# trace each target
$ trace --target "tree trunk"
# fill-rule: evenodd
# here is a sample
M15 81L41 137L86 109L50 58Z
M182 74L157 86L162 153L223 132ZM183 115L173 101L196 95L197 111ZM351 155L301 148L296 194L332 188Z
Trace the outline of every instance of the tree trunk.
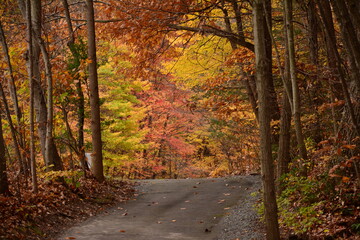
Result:
M353 82L354 82L356 86L358 91L360 91L360 43L357 37L357 33L351 20L350 15L344 0L335 0L337 1L332 0L331 2L338 21L340 24L341 33L344 44L347 51L353 73L356 73L356 77L353 78Z
M77 116L78 122L77 126L78 128L78 137L76 145L81 165L86 178L86 172L87 166L85 162L84 136L84 132L85 110L85 103L84 96L82 88L81 79L75 74L77 82L76 85L76 91L78 96L77 103L78 112ZM65 13L68 30L69 38L68 46L70 50L74 57L77 57L77 53L74 45L75 43L75 39L70 13L69 6L67 0L62 0L63 5ZM70 127L68 131L71 131ZM68 133L72 135L71 132Z
M277 96L274 85L272 70L273 65L272 50L272 17L272 13L271 0L266 0L264 4L265 18L266 18L264 22L263 21L264 26L263 27L265 31L264 35L265 39L266 51L266 57L270 63L266 65L266 69L268 77L265 79L268 81L267 86L269 90L270 110L271 120L279 120L280 118L280 113L278 104L277 100Z
M22 157L19 146L18 141L17 135L11 116L7 101L1 82L0 84L0 93L1 99L3 103L4 109L6 116L10 129L13 141L15 153L15 155L18 160L21 171L26 175L28 175L28 167L25 161Z
M100 117L100 105L99 98L98 81L97 68L96 49L95 32L94 9L93 4L93 0L86 0L87 7L88 45L88 57L90 61L89 66L89 80L90 96L91 118L92 141L93 149L92 158L93 156L92 172L97 180L100 182L104 181L103 169L102 154L101 128Z
M335 30L332 21L329 21L331 17L330 4L325 0L316 0L319 7L319 11L324 25L324 29L327 37L327 41L328 49L331 52L327 55L335 57L334 62L336 65L336 69L335 73L340 79L346 104L349 112L350 118L356 131L357 136L360 136L360 127L356 117L349 90L348 91L347 80L348 77L343 68L342 60L339 53L337 49L337 45L335 35Z
M255 0L253 4L254 12L254 38L256 62L256 79L259 103L259 116L260 138L260 151L264 194L265 216L265 222L267 234L266 238L269 240L276 240L280 239L277 211L277 207L275 191L273 161L272 156L271 141L270 118L269 84L268 77L268 71L271 61L267 59L268 55L266 49L266 22L264 5L270 1L266 0Z
M288 58L292 91L293 99L292 97L293 114L296 136L300 154L301 158L306 161L308 157L307 156L307 152L302 131L301 121L300 102L299 87L298 89L296 73L295 58L294 35L292 19L292 0L285 0L284 10L285 14L285 19L286 19L285 23L287 36L288 48L288 54L289 52ZM306 168L304 167L304 171L306 172Z
M8 178L7 176L7 172L6 155L4 138L3 137L2 124L1 113L0 115L0 194L9 195L10 195Z
M34 99L33 76L33 57L32 32L31 9L31 5L30 0L26 0L26 6L27 12L26 10L27 28L28 42L29 64L29 72L28 79L29 77L30 99L30 114L29 118L30 122L30 161L32 181L33 189L32 189L34 193L38 193L38 186L36 168L35 148L34 123Z
M21 117L22 114L18 104L18 100L16 88L15 84L15 80L13 72L13 70L9 54L8 47L2 25L1 20L0 23L0 38L4 56L6 62L8 67L9 75L9 80L8 85L11 98L14 106L14 110L17 118L18 124L20 124L20 120L22 116Z
M310 57L312 64L316 65L317 67L318 61L318 35L319 29L316 11L316 5L314 1L310 1L307 5L307 20L309 27L307 31L310 53Z
M44 157L45 163L49 170L59 170L63 169L61 159L57 151L57 148L52 138L47 140L47 130L48 110L47 108L43 90L41 84L40 61L39 57L41 51L39 41L34 39L40 36L38 36L33 38L32 45L33 43L33 53L32 57L33 65L33 76L34 98L34 103L37 120L38 124L38 130L41 146L42 153ZM41 2L36 0L31 0L31 8L32 26L33 32L39 35L41 32ZM51 155L48 159L46 156L46 150Z

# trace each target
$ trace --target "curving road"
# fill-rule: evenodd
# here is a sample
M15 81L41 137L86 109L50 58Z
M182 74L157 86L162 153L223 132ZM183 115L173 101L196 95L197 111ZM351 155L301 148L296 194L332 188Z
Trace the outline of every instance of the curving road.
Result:
M136 198L107 211L107 213L89 219L80 225L74 227L57 239L76 239L99 240L125 239L128 240L164 240L168 239L185 240L196 240L217 239L221 231L219 224L220 220L230 212L232 207L241 204L242 200L248 197L250 193L255 190L251 188L259 178L251 176L243 177L239 176L235 177L211 179L183 179L153 180L139 181L138 194Z

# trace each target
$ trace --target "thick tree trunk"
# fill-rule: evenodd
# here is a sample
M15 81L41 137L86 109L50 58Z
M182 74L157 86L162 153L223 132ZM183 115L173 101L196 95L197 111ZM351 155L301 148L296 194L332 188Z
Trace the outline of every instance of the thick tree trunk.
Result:
M256 79L259 102L259 116L260 138L260 149L262 173L264 191L265 221L267 234L266 238L269 240L276 240L280 239L277 211L277 207L275 190L273 161L272 156L271 141L270 118L270 100L269 102L270 95L269 90L268 71L271 61L267 59L266 40L266 23L264 6L270 1L267 0L255 0L253 5L254 11L254 35L256 64Z
M41 146L42 153L45 161L45 165L51 169L56 170L60 170L63 168L62 163L55 144L52 137L47 140L47 130L48 110L47 108L43 90L41 84L40 59L39 59L41 50L40 47L39 42L33 39L33 55L29 57L33 57L33 76L34 98L34 104L36 111L35 110L38 124L38 130ZM36 0L31 0L31 6L32 28L34 33L39 34L41 33L41 2ZM50 155L49 159L46 156L46 150Z
M88 45L88 57L90 61L89 66L89 78L90 98L91 116L91 120L92 140L93 148L92 159L93 157L92 171L96 179L100 182L104 181L103 169L102 154L101 128L100 117L100 107L99 96L98 83L97 66L96 51L95 32L94 9L93 4L93 0L86 0L87 7Z

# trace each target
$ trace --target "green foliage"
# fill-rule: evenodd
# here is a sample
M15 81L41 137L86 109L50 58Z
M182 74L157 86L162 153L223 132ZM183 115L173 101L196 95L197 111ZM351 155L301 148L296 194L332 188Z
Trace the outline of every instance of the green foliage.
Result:
M304 233L308 231L313 228L317 224L321 224L321 221L319 217L322 213L321 209L323 202L319 200L319 193L320 189L319 182L311 180L307 178L303 177L299 177L288 174L289 175L284 176L284 182L285 188L278 200L280 223L284 225L288 228L293 230L297 234Z
M75 72L78 71L80 66L82 62L83 61L87 59L87 46L83 39L81 38L79 38L77 42L69 46L71 51L71 55L68 58L68 63L67 61L68 66L68 70Z
M102 124L103 134L104 166L106 171L111 172L115 175L118 168L126 162L135 160L138 153L147 148L146 144L142 144L146 133L146 129L141 129L140 123L146 115L146 109L141 101L137 98L136 94L144 89L145 84L144 82L127 79L121 74L121 70L128 65L128 62L118 59L117 61L113 60L103 64L99 69L99 80L103 102L101 109L103 117ZM111 51L123 51L114 45Z
M82 171L78 170L73 170L53 171L44 171L46 170L46 166L39 171L39 177L45 179L45 181L55 181L59 179L59 178L63 178L66 183L74 185L76 188L80 187L80 183L78 180L82 177L84 173Z

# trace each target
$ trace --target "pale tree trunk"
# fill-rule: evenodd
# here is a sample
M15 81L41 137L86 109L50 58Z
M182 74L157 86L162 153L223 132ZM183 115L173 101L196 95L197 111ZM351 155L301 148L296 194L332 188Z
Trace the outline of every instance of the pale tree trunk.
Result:
M36 116L38 124L38 132L40 140L41 146L42 155L44 156L45 164L48 168L48 170L59 170L63 169L61 159L57 151L57 148L52 138L47 140L46 139L47 133L47 120L48 116L46 102L43 90L41 84L40 61L39 57L41 51L39 43L34 37L31 43L33 52L32 57L33 66L32 70L33 78L34 100L34 104ZM31 0L31 20L32 28L34 33L41 33L41 2L36 0ZM24 0L18 0L19 7L25 20L26 18L26 5ZM50 158L45 158L46 146L51 154ZM48 145L47 147L45 142L48 141Z
M292 112L294 120L295 129L297 141L301 158L305 161L308 159L307 152L304 140L301 123L301 118L300 101L299 90L297 82L295 60L294 34L293 28L292 17L292 0L285 0L284 8L285 16L286 21L285 22L287 36L288 48L288 56L290 75L292 90L292 96L293 94L292 103ZM306 172L306 168L304 167L304 171Z
M48 101L51 106L47 106L43 90L41 84L40 64L39 60L40 52L43 54L46 54L46 50L44 44L41 44L41 10L41 2L36 0L31 0L31 8L32 25L33 33L37 34L33 38L33 70L34 104L36 110L37 120L39 124L38 128L42 151L44 158L46 166L51 170L60 170L63 168L60 157L57 151L57 149L52 137L52 120L48 119L53 115L47 111L52 107L52 96ZM51 69L47 60L45 58L46 77L49 85ZM48 56L44 55L42 56L48 59ZM48 87L52 88L52 84Z
M32 32L31 9L31 5L30 0L26 0L26 12L28 43L29 65L28 74L30 93L30 114L29 118L30 122L30 161L32 181L33 191L35 193L39 192L38 191L38 185L36 167L36 160L35 156L36 154L35 150L34 119L34 98L33 75L33 57Z
M267 70L272 62L266 57L268 57L266 49L266 22L264 5L266 7L266 0L255 0L253 4L254 14L254 36L256 65L256 79L258 95L259 109L260 144L260 151L264 194L265 216L265 222L267 234L266 237L269 240L276 240L280 239L277 210L276 196L275 192L274 175L274 171L272 155L271 142L270 115L269 97L268 74Z
M96 50L95 29L94 13L93 0L86 0L87 8L87 21L88 43L88 57L90 61L89 64L89 79L90 97L91 119L92 140L93 150L92 155L93 163L91 167L92 172L95 178L100 182L104 181L103 166L101 131L100 109L99 94L98 84L97 65Z

